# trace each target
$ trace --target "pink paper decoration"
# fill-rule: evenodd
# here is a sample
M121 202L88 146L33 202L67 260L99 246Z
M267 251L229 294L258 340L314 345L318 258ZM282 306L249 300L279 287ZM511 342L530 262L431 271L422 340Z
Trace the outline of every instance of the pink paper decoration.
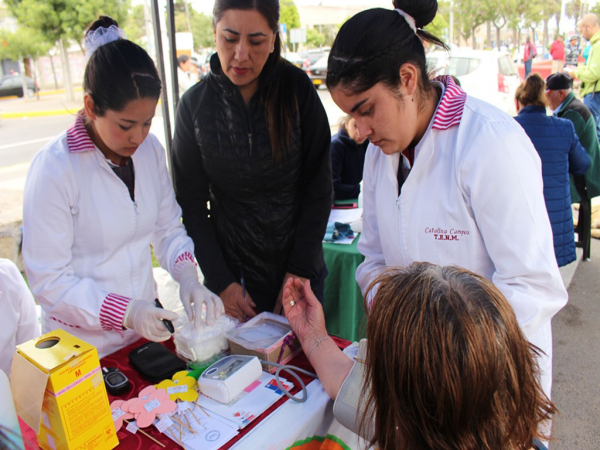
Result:
M114 400L110 406L114 423L115 423L115 428L117 432L123 425L123 421L127 419L128 420L134 418L134 416L132 413L128 412L127 407L122 406L128 402L121 400Z
M164 414L172 412L177 409L176 403L170 399L168 393L163 389L157 389L153 386L148 386L139 392L139 398L127 405L128 412L133 413L138 427L143 428L150 426L154 421L157 414Z

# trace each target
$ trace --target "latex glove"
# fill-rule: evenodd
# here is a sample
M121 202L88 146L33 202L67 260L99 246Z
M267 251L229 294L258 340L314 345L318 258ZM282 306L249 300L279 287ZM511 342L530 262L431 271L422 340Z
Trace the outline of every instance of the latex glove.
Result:
M149 301L138 299L134 299L129 302L124 318L123 324L126 328L135 330L140 335L147 339L155 342L159 342L167 340L171 337L171 333L167 329L162 319L174 321L179 317L175 312L158 308L153 303Z
M196 267L191 265L182 268L178 275L180 287L180 298L190 321L194 321L195 328L199 328L203 320L203 305L206 305L206 324L210 326L214 320L219 318L224 313L224 307L220 298L199 282L198 275Z

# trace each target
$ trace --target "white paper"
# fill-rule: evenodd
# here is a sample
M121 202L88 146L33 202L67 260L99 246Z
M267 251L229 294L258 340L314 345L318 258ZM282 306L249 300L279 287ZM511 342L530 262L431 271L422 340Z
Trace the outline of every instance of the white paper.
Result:
M143 406L146 411L146 412L150 413L151 412L155 409L161 406L161 404L159 400L158 399L154 399L144 404Z
M363 208L356 208L352 209L332 209L329 218L328 223L337 222L348 224L358 221L362 219L363 212Z
M177 412L184 412L189 409L190 409L190 403L186 402L178 402L177 405Z
M136 433L138 430L139 429L135 421L132 421L128 423L125 429L133 434L137 434Z
M176 386L168 387L166 390L169 395L177 393L184 393L188 392L188 386L186 385L180 385Z
M167 415L161 417L159 421L154 423L155 427L157 428L159 432L163 433L169 428L174 425L174 423Z
M178 440L184 443L186 449L201 450L210 450L217 449L222 446L238 434L236 427L229 425L213 416L209 417L204 414L199 407L193 413L199 421L200 425L191 415L193 411L186 412L187 421L195 432L194 434L189 431L185 427L181 427L182 433L166 430L165 435L176 442Z
M125 414L125 410L124 412L121 408L117 408L111 411L112 415L113 421L115 421L119 418Z
M229 404L222 404L202 394L200 396L198 402L201 406L213 413L233 423L240 429L242 429L254 420L284 395L283 393L277 386L274 375L263 372L257 381L259 384L252 384L253 389L248 392L248 388ZM294 384L280 377L282 384L289 390Z

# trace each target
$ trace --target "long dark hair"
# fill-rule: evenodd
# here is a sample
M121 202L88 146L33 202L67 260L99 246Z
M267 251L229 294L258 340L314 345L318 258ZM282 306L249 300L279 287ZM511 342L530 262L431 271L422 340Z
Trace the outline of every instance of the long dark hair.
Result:
M541 351L528 342L520 329L512 307L496 287L483 277L458 267L441 267L427 263L415 263L407 268L389 269L377 278L369 289L377 288L367 327L368 346L366 388L363 393L367 411L374 411L375 426L372 443L383 449L489 450L498 449L524 450L531 448L534 438L546 439L539 430L539 424L549 420L556 410L538 383L539 370L536 360ZM362 425L365 430L374 418L364 416Z
M447 49L443 42L422 28L433 20L437 11L437 0L395 0L393 5L413 17L416 23L417 31L413 31L406 19L396 11L378 8L362 11L351 18L340 28L329 55L326 82L329 90L339 86L351 94L355 94L366 91L378 83L381 82L396 92L400 82L399 68L405 63L410 62L420 69L419 85L421 97L426 97L432 90L427 74L425 52L421 39Z
M298 112L298 105L294 90L287 79L278 75L273 82L261 93L261 101L265 107L271 143L273 159L277 162L281 161L282 151L291 144L294 119ZM213 27L219 22L225 11L232 9L243 10L256 10L266 19L269 26L275 34L274 50L269 56L264 67L279 66L289 63L281 57L281 42L279 34L279 27L280 9L278 0L215 0L213 12Z
M126 39L118 39L97 48L91 56L85 68L83 88L86 93L90 94L94 104L94 113L102 117L107 110L122 111L130 101L145 98L159 99L161 90L161 81L153 61L145 50L136 44ZM102 16L87 29L86 36L101 27L108 28L113 25L118 27L117 22L108 16Z

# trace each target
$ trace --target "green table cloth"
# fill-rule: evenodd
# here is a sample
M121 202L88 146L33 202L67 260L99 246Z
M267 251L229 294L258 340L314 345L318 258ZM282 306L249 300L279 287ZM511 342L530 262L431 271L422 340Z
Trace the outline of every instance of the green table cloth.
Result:
M335 200L334 202L334 206L344 206L351 205L355 203L358 204L358 198L352 198L354 199L339 200Z
M364 256L360 254L357 248L357 244L360 236L358 236L351 245L323 243L324 256L328 271L327 277L325 281L324 300L323 304L328 332L333 335L351 341L357 341L366 335L366 319L362 294L355 278L356 267L364 260Z

